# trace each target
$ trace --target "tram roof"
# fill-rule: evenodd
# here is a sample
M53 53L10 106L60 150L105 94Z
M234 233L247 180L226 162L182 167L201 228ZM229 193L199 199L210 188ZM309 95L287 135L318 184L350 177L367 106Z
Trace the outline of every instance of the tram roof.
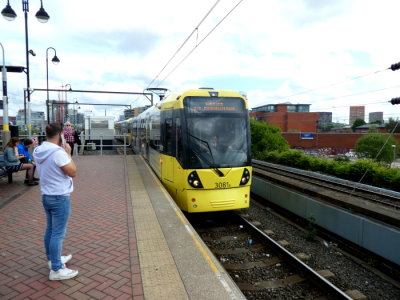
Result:
M171 101L175 101L188 96L209 97L214 97L210 94L213 93L217 93L218 97L238 97L245 98L244 96L237 92L228 90L217 90L206 88L208 89L192 89L190 90L173 92L166 97L161 103L164 104Z

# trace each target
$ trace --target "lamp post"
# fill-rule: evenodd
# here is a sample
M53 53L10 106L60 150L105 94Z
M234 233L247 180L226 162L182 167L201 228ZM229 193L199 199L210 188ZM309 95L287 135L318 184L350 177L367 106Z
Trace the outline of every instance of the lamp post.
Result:
M9 124L8 119L8 107L7 86L7 76L6 78L7 71L5 65L5 52L2 43L0 43L0 45L2 49L3 60L2 73L2 79L3 99L3 124L2 137L3 149L8 142L10 138Z
M54 58L53 56L52 61L54 64L58 64L60 61L57 56L56 53L56 49L55 49L52 47L48 47L46 50L46 73L47 91L47 101L46 99L47 114L48 124L50 124L50 120L49 101L49 89L48 70L48 52L50 49L54 50Z
M28 106L27 108L28 112L27 116L28 130L28 135L31 136L31 127L30 98L30 84L29 61L29 54L35 55L33 51L29 51L28 34L28 20L29 4L29 0L22 0L22 4L25 20L25 39L26 69L27 79L26 98L28 102ZM5 19L9 21L13 21L17 16L17 15L11 7L8 0L7 1L7 6L3 9L1 13ZM41 1L41 7L35 15L39 22L46 23L50 18L46 11L44 10L42 0Z
M74 128L76 131L76 120L77 116L76 109L76 105L78 101L77 102L77 98L72 99L74 100L73 105L73 112L71 118L73 115L73 122Z
M69 119L68 106L67 93L68 91L72 91L72 88L70 84L68 83L64 85L65 89L65 102L66 107L64 115L65 115L65 119L64 122L66 121L70 121ZM69 89L66 88L69 87Z
M393 153L393 166L394 168L394 163L396 159L396 145L392 144L391 147L392 145Z

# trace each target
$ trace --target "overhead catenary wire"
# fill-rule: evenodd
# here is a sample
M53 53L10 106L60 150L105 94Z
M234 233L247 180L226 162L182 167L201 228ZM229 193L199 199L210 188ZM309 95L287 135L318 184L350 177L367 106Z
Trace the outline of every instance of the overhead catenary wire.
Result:
M374 161L376 161L379 156L385 147L389 140L393 135L399 124L398 120L390 133L382 146L378 152L373 160ZM368 167L358 182L360 184L365 177L372 167L372 165L369 165ZM353 190L350 192L349 197L351 197L357 188L354 186Z
M342 84L346 82L347 82L359 79L365 77L377 74L381 72L386 71L392 69L392 67L393 65L397 65L395 64L394 64L390 67L380 70L368 73L362 75L354 76L348 79L342 80L341 81L325 85L319 87L313 88L297 93L287 96L276 99L274 99L274 101L278 101L282 100L296 96L301 95L315 91L326 88Z
M199 28L205 20L210 14L214 9L220 1L221 0L217 0L209 10L204 16L198 24L187 37L181 45L175 52L171 57L165 64L158 73L143 90L144 91L149 88L150 88L152 84L156 81L161 74L176 56L180 51L193 35L196 31L197 33L197 37L196 42L198 38L198 32ZM134 101L133 99L132 105L138 101L140 97L137 97ZM160 83L156 86L159 87ZM148 98L147 95L146 98Z
M201 25L214 9L220 1L221 0L217 0L214 4L206 14L201 20L199 23L192 31L184 41L182 44L176 51L162 68L159 72L152 80L147 86L146 89L150 87L153 82L157 80L160 75L170 63L176 56L188 41L193 35L196 31L197 33L197 38L198 36L198 30ZM158 84L157 88L159 86Z
M178 67L197 49L197 47L201 45L216 28L233 12L243 1L244 0L240 0L221 20L212 28L200 42L196 43L196 44L190 52L173 68L157 85L158 88L171 74L175 72Z

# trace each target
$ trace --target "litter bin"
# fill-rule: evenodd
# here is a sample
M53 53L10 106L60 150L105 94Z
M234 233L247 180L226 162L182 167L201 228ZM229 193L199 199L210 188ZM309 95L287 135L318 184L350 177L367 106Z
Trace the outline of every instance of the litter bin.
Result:
M9 129L10 131L11 137L17 137L17 138L19 137L19 133L18 126L16 125L9 125Z

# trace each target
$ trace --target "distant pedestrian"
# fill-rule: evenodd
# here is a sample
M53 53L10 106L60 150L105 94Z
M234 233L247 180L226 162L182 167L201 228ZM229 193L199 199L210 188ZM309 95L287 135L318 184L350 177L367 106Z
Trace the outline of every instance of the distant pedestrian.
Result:
M69 145L71 149L71 156L73 155L75 139L75 132L73 128L72 127L70 122L67 122L63 125L65 125L64 130L64 134L65 140Z
M68 269L65 264L72 258L71 254L65 256L61 256L62 250L62 246L70 213L70 195L73 190L73 182L72 177L75 177L77 169L71 157L71 148L68 143L63 142L62 132L63 132L61 125L57 123L52 123L46 126L46 133L47 141L44 142L34 150L33 156L37 166L41 182L42 203L46 214L47 225L44 237L44 244L47 258L50 269L49 280L61 280L73 278L78 274L77 270Z
M77 145L77 153L79 153L80 147L81 146L80 133L79 131L75 129L74 132L74 141Z

